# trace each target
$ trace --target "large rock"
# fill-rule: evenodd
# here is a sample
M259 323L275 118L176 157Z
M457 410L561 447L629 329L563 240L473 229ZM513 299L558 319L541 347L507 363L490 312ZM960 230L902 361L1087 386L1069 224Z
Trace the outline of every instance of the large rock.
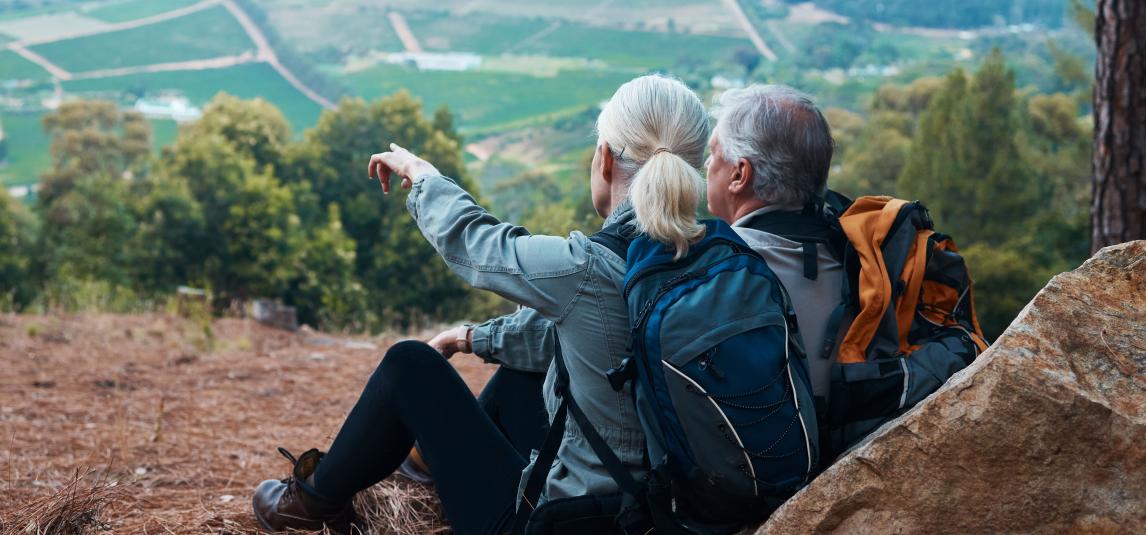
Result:
M778 510L757 534L825 532L866 533L980 533L1021 532L1146 533L1146 240L1104 249L1078 269L1055 277L1024 310L990 350L914 410L881 428Z

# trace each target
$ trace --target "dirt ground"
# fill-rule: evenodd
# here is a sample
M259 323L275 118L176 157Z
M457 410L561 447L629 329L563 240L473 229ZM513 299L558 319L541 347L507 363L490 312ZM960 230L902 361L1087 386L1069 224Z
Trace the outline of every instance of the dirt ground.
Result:
M0 491L0 533L35 533L53 519L84 526L91 532L138 533L254 533L257 527L250 513L250 492L262 479L286 477L291 466L274 448L282 446L298 454L311 447L326 448L382 355L399 336L348 339L304 330L294 333L268 328L249 320L223 319L206 324L159 314L142 316L0 316ZM410 515L406 498L433 502L428 492L390 481L375 488L374 500L399 502L382 504L393 515ZM479 389L494 369L471 356L458 355L452 361L472 388ZM417 531L446 529L439 524L423 524Z

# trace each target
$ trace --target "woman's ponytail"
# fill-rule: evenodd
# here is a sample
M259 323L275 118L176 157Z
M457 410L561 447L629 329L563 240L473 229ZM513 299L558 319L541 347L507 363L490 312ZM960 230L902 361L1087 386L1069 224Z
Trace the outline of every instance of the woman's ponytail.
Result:
M676 260L688 253L689 246L704 235L705 227L697 222L696 214L700 197L700 176L695 168L679 156L659 148L641 167L631 181L630 196L634 209L639 230L655 240L673 246Z
M634 207L638 228L651 238L674 248L677 259L687 254L690 245L703 236L705 227L697 222L696 213L700 197L700 177L697 168L701 165L709 131L707 114L699 97L680 81L658 75L648 75L634 79L621 86L599 114L597 125L598 137L609 144L622 168L635 171L628 181L628 193Z

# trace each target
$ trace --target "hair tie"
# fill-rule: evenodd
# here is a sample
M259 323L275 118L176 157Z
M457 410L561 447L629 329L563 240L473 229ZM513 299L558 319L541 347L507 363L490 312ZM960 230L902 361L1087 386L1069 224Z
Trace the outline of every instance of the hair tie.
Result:
M665 147L659 147L653 152L652 156L654 156L662 152L669 152L671 155L671 151L669 148Z

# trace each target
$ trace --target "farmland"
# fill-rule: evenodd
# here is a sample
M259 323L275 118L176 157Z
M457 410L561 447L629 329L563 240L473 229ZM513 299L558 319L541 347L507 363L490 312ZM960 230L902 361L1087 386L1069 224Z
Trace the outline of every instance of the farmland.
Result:
M10 50L0 50L0 72L4 73L5 78L12 79L22 79L45 80L49 77L48 73L36 64L31 62Z
M1052 83L1054 61L1044 52L1030 52L1050 37L1071 53L1088 54L1084 37L1064 29L1020 35L997 28L949 30L864 25L810 4L795 5L769 0L759 8L746 1L752 25L778 55L777 61L762 60L737 17L722 2L706 0L640 0L617 2L499 0L491 2L394 0L381 4L352 0L77 0L67 3L0 8L0 48L0 81L32 80L4 86L0 120L8 140L8 163L0 168L0 183L33 183L47 161L48 139L36 130L44 105L61 98L106 98L128 106L138 99L175 94L200 107L221 90L245 98L263 97L282 109L298 136L315 123L324 103L287 78L270 58L275 49L262 50L234 14L243 9L268 32L278 53L310 66L298 82L372 99L404 89L422 100L427 113L445 104L455 113L455 123L470 145L467 160L480 183L490 185L511 169L555 168L565 178L590 144L591 121L578 121L577 143L549 141L570 138L552 126L603 102L622 81L649 71L671 72L710 98L714 80L784 82L814 93L824 104L862 112L874 90L884 83L906 83L920 76L940 74L959 64L972 65L994 45L1024 54L1016 69L1019 82L1045 88ZM410 43L429 54L467 54L480 59L465 68L437 69L391 59L390 54L406 52ZM535 148L522 160L496 140L530 138ZM155 144L169 142L176 130L170 120L155 119ZM389 15L397 13L410 29L411 43L400 41ZM16 53L25 40L28 53L43 56L40 66ZM68 74L53 91L51 67ZM490 154L497 154L500 162L485 169Z
M381 65L347 76L347 80L358 93L372 99L404 89L423 98L424 107L431 111L440 105L446 105L455 110L459 120L471 133L494 130L526 122L531 118L540 118L577 111L596 104L603 100L621 83L633 76L632 72L601 70L562 70L551 76L542 77L497 71L433 72L420 73L400 66Z
M213 58L218 56L233 55L255 48L239 25L223 7L215 7L170 20L131 29L59 41L30 48L64 69L76 72Z
M196 0L127 0L101 4L96 7L84 11L84 15L112 23L129 21L160 14L178 8L194 4Z
M244 98L261 97L276 104L296 129L311 126L317 119L320 108L297 92L273 71L270 67L263 64L246 64L224 69L215 69L199 71L183 71L156 73L144 73L125 76L72 81L62 84L67 91L85 94L98 94L105 98L119 98L125 91L151 94L174 90L180 92L193 102L205 103L220 91Z

